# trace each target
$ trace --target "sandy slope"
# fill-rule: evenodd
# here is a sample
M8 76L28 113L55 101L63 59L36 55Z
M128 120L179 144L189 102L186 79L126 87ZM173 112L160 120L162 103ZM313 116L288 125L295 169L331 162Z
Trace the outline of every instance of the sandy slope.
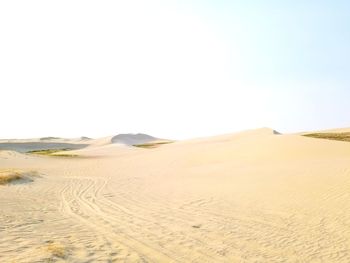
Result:
M77 151L85 158L66 158L31 156L9 151L0 152L0 168L12 168L36 170L42 175L32 183L0 186L0 262L230 262L350 262L350 143L308 138L296 135L276 135L269 128L246 132L174 143L154 149L132 148L118 145L98 144Z

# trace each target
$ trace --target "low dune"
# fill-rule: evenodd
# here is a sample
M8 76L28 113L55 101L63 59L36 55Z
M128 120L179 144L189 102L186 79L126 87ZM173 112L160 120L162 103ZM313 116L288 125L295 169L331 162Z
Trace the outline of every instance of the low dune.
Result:
M0 169L10 167L25 170L36 170L45 176L31 184L15 184L10 187L0 187L0 262L329 262L350 262L350 201L350 142L311 138L300 135L279 134L272 129L264 128L238 133L169 143L147 148L130 146L137 144L152 144L152 141L135 143L134 136L129 137L119 136L117 143L111 143L111 137L89 140L89 146L72 151L91 158L51 158L0 150ZM119 140L127 138L123 143Z
M159 139L146 134L139 133L137 134L119 134L111 138L111 142L114 143L116 143L128 145L132 145L143 144L158 140Z

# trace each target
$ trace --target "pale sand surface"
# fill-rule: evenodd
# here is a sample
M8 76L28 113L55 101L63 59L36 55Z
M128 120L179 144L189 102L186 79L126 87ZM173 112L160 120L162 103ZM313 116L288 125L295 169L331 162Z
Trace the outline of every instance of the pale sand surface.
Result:
M78 158L65 158L29 155L10 151L0 151L0 169L11 168L38 172L39 176L32 182L0 186L0 262L350 262L350 143L309 138L297 135L276 135L269 128L240 133L173 143L153 149L146 149L108 144L108 139L92 140L89 147L72 152L85 156Z
M340 129L335 129L325 130L319 131L325 133L330 133L332 132L337 133L350 132L350 128L338 128Z

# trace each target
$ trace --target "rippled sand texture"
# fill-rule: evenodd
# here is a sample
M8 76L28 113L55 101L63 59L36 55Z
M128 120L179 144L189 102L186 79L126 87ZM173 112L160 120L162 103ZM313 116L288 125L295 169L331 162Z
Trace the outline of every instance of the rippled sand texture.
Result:
M116 145L94 146L72 152L84 156L70 158L28 155L9 151L0 151L0 168L7 168L35 171L40 175L31 182L4 185L0 185L0 262L350 262L350 143L310 138L297 135L277 135L267 128L242 133L174 143L151 149L135 148Z

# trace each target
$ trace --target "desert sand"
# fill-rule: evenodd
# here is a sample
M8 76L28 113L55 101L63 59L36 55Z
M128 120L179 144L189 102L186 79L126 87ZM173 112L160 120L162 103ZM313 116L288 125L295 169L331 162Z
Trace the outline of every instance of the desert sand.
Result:
M19 180L15 183L0 185L0 262L350 262L350 142L310 138L299 135L282 135L266 128L239 133L163 144L155 148L132 147L130 143L139 142L133 137L128 139L129 144L114 136L93 140L85 138L72 140L49 138L21 141L0 141L0 169L21 171L26 177L35 172L31 180ZM67 156L49 156L25 153L30 149L48 148L66 143L71 150ZM149 142L148 137L142 136L142 143Z

